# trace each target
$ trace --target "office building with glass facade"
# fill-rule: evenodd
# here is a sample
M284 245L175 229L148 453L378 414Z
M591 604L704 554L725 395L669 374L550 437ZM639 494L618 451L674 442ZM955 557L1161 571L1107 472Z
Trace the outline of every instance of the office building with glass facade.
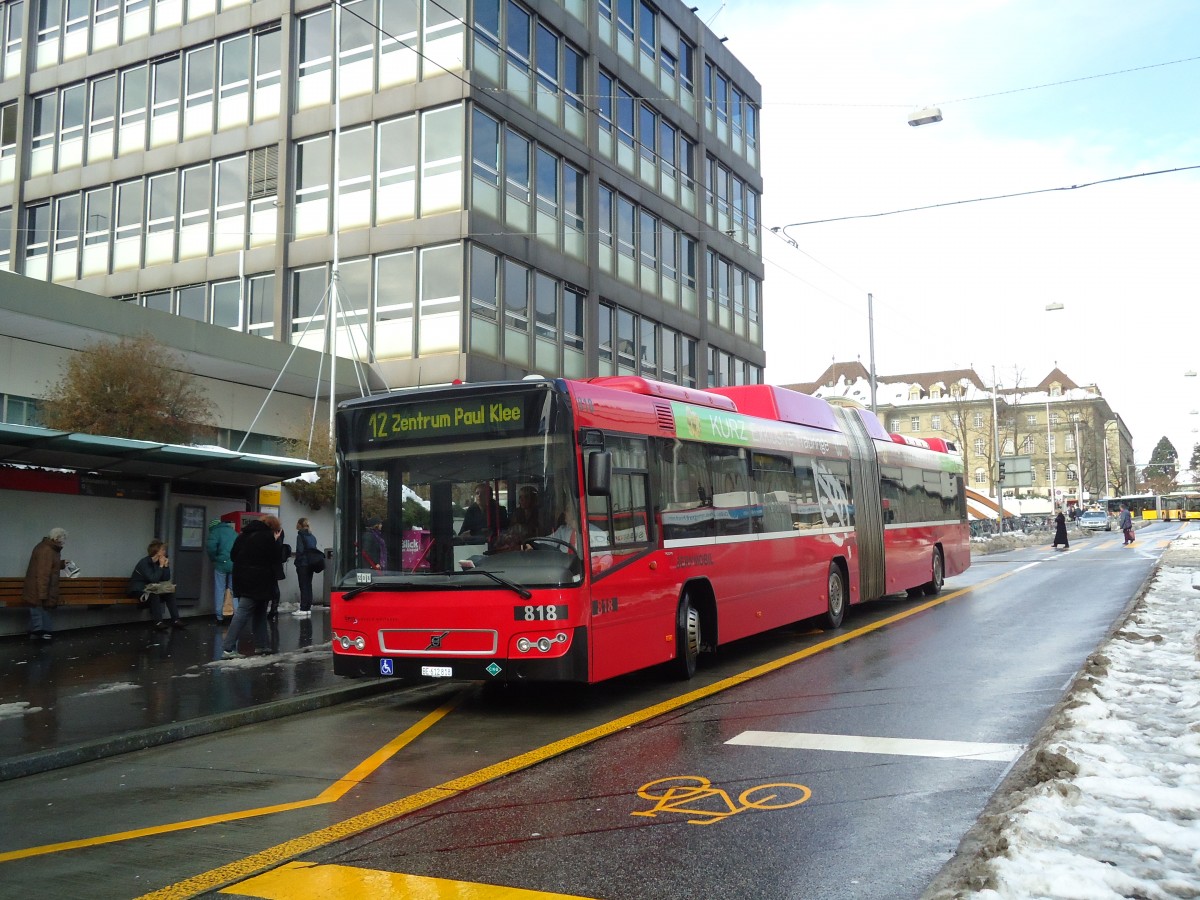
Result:
M341 4L290 0L6 0L0 3L0 268L225 328L321 349L332 308L338 355L372 361L389 386L544 375L638 374L697 387L760 381L763 369L759 144L761 92L758 83L687 5L639 0L349 0Z

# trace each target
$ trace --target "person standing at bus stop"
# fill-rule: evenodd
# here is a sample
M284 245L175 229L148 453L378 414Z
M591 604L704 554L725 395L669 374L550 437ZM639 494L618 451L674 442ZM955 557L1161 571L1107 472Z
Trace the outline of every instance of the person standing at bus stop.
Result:
M281 561L278 540L282 533L282 524L276 516L269 515L246 523L231 549L233 568L233 589L238 599L238 606L222 645L222 659L239 658L237 648L239 637L247 624L251 625L255 645L261 655L271 652L267 630L267 616L268 608L278 589L276 570Z
M300 597L300 608L292 613L299 618L310 618L313 599L312 585L314 573L319 570L314 567L318 565L322 571L324 567L323 554L319 548L317 540L311 532L308 518L302 517L297 522L296 529L295 568Z
M225 593L228 589L232 595L232 606L235 613L237 602L236 595L233 591L232 574L233 565L229 553L238 534L232 523L216 518L209 523L206 544L206 552L212 564L213 570L213 593L215 618L218 624L224 622Z
M1122 503L1120 507L1119 526L1123 532L1124 538L1123 545L1128 545L1133 543L1135 539L1132 521L1132 517L1127 504Z
M1055 517L1055 532L1052 547L1058 550L1058 546L1061 542L1063 551L1069 549L1066 527L1066 520L1064 514L1060 509Z
M31 639L48 641L53 639L52 622L52 610L60 604L60 572L67 567L67 561L61 559L61 552L67 536L66 530L58 527L49 530L48 534L33 549L28 565L22 592L23 603L30 607L30 627L29 634Z

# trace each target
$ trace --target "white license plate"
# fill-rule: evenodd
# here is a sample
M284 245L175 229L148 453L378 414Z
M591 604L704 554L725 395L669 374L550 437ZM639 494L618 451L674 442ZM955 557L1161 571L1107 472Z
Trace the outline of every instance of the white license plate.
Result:
M421 666L421 676L432 677L447 678L453 676L452 667L446 666Z

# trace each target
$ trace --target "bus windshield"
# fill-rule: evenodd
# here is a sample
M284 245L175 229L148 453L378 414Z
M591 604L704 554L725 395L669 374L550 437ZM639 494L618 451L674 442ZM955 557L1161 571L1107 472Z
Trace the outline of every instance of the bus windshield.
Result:
M579 584L582 580L577 469L565 397L544 382L522 389L510 385L502 392L443 398L426 392L418 399L396 394L339 411L340 446L338 587L346 590L365 583L402 590L495 588L499 582L518 590L531 587Z

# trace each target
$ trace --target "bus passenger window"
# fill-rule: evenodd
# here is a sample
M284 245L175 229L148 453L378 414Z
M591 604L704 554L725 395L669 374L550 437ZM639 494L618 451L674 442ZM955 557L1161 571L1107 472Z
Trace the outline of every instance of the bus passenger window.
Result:
M672 540L711 536L713 524L711 500L712 492L709 483L708 466L703 447L699 444L665 440L658 442L658 475L656 482L658 491L655 506L659 511L664 540Z

